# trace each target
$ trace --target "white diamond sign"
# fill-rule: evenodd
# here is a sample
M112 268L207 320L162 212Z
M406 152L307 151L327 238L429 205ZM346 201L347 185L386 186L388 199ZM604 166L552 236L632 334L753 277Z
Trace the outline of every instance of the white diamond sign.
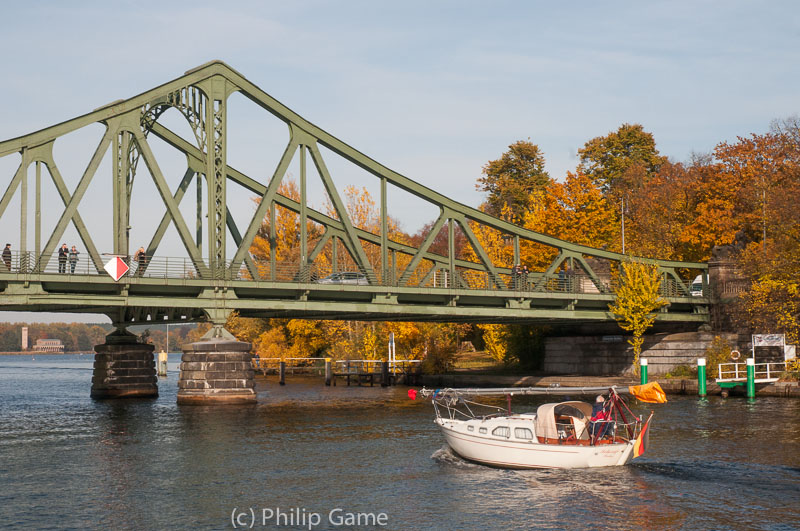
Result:
M114 257L106 263L104 268L111 277L116 281L117 281L128 272L129 268L127 264L119 257Z

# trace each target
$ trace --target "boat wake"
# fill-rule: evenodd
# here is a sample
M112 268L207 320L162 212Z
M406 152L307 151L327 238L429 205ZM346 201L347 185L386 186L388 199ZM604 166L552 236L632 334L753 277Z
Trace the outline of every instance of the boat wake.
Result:
M431 459L441 464L465 468L486 468L480 465L465 460L453 452L451 448L446 444L445 444L431 455Z

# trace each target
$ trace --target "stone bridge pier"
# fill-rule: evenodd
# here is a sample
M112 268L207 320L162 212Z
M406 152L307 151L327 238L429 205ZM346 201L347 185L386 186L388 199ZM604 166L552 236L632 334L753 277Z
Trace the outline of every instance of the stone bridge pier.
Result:
M183 354L181 360L177 399L178 404L204 405L209 404L250 404L256 402L254 371L251 364L252 354L252 344L239 341L220 326L214 326L203 340L182 346Z
M152 345L139 342L137 336L120 327L106 337L105 343L95 346L95 355L91 393L91 397L97 399L124 398L153 398L158 396L157 378Z

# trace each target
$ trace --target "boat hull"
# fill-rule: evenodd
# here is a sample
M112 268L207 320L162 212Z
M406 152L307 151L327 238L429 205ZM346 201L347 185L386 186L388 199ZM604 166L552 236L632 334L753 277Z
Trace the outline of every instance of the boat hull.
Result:
M537 441L518 442L510 439L473 435L459 429L459 421L436 419L449 446L456 454L465 459L493 467L519 469L548 468L581 468L615 466L625 465L633 459L633 442L590 446L563 444L544 444Z

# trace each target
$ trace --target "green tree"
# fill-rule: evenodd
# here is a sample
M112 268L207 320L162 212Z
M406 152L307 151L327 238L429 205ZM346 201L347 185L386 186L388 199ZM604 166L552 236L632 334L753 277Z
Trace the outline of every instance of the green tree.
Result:
M488 193L486 212L499 217L503 212L504 206L508 205L510 216L514 222L519 222L530 207L531 193L546 186L550 180L549 174L545 170L545 159L539 147L529 141L520 140L510 145L509 150L502 155L500 159L489 161L483 168L482 172L484 176L478 179L477 189Z
M643 130L642 124L621 124L617 131L601 137L597 137L587 142L583 148L578 151L580 162L578 169L590 177L605 194L614 196L619 194L620 189L632 188L656 173L666 158L659 155L653 135Z
M638 365L644 333L653 323L656 317L656 310L670 303L660 297L660 288L661 280L657 266L634 260L630 260L621 263L621 273L615 293L615 301L608 306L621 328L632 333L632 338L627 341L634 348L634 372L638 371Z

